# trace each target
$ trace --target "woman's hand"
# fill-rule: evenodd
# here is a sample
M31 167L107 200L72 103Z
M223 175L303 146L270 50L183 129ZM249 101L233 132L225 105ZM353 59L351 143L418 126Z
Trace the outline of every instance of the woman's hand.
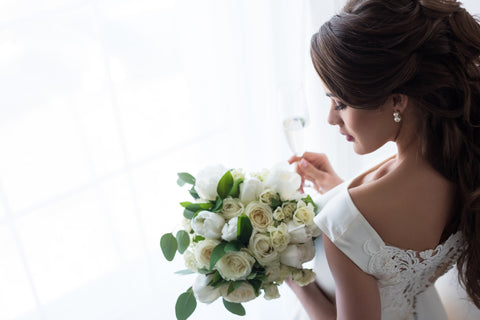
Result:
M301 157L295 156L292 157L288 160L290 164L295 163L297 164L296 169L297 173L302 177L302 181L300 189L302 192L306 180L313 182L315 188L319 193L323 193L343 182L343 181L334 171L326 155L321 153L306 152Z

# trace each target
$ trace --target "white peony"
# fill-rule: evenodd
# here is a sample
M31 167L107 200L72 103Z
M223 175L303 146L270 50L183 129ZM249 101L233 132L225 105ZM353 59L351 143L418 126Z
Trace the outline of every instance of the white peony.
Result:
M258 200L259 196L263 191L264 190L264 186L260 180L256 178L251 178L244 181L244 182L240 184L240 194L239 196L240 200L243 204L247 204L253 201Z
M287 163L282 163L275 166L269 173L264 182L267 187L272 189L279 193L282 201L284 201L296 198L298 195L297 191L300 187L301 183L301 177L295 172L290 171Z
M229 294L228 293L228 285L221 287L221 292L224 299L231 302L237 303L241 303L246 302L252 300L256 298L256 295L254 289L251 284L245 281L244 281L239 288L236 289Z
M230 219L224 226L222 230L222 239L226 240L227 241L232 241L237 239L237 234L238 216L234 218Z
M217 195L217 186L219 181L222 177L228 170L224 166L220 165L214 166L209 166L201 170L196 176L195 185L195 189L198 194L202 199L209 200L215 200Z
M311 260L314 258L315 252L313 241L310 238L310 241L303 244L291 244L281 253L280 258L281 263L286 265L300 269L303 263Z
M242 214L244 210L244 206L242 202L241 203L239 199L234 199L230 197L228 197L223 200L222 210L221 211L224 218L229 219L236 217Z
M250 255L246 250L242 249L241 251L232 251L228 252L217 262L216 267L223 279L228 280L245 280L250 273L255 262L255 258Z
M192 288L194 295L198 301L208 304L212 303L214 301L221 296L220 288L215 288L208 285L213 278L213 274L207 276L200 273L193 284Z
M220 242L221 241L209 239L205 239L197 243L195 247L194 255L198 265L201 268L209 268L210 263L210 259L212 251Z
M191 224L193 230L197 234L209 239L220 239L221 237L222 229L225 223L225 219L220 215L213 212L207 211L200 211L196 217L192 219Z
M303 225L298 225L293 221L292 220L287 223L288 231L290 235L290 242L293 243L304 243L312 239L312 230L306 226L302 224Z

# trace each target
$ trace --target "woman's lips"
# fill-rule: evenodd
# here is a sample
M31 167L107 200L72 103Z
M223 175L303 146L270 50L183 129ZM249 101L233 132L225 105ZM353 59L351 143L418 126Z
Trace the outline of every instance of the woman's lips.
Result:
M354 140L353 136L347 134L342 132L340 132L341 134L346 136L346 140L350 142Z

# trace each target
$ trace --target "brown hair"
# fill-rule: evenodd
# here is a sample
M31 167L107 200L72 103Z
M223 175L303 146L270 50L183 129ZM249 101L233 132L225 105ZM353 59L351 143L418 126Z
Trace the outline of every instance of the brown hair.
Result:
M422 127L419 133L422 155L440 173L455 184L458 190L459 212L448 226L462 231L465 241L465 246L457 262L459 278L475 305L480 308L480 25L456 0L350 0L342 11L326 22L312 38L311 55L315 69L329 90L344 103L354 108L373 109L384 103L390 94L399 93L407 95L414 102L422 121Z

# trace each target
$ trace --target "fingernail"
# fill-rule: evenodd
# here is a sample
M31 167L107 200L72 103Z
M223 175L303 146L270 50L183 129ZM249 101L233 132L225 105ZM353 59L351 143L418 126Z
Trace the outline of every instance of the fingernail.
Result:
M304 159L302 159L300 162L301 167L305 168L306 166L307 168L308 162Z

